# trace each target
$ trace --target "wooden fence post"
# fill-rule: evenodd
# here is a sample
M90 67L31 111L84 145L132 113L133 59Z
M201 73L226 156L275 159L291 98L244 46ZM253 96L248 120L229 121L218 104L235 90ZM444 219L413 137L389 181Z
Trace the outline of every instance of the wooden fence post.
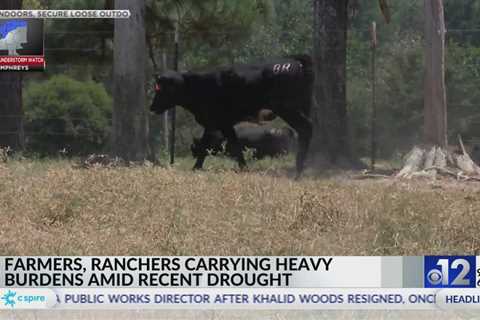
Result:
M175 105L171 111L171 125L170 148L170 163L172 166L175 162L175 146L176 124L176 107ZM179 25L178 21L177 21L175 29L174 50L174 70L178 72L179 66Z
M371 126L371 171L375 170L376 159L377 147L376 135L377 117L376 94L376 57L377 41L376 22L372 22L371 29L371 48L372 52L371 59L372 59L371 64L372 69L371 72L372 80L371 78L372 84L372 103Z

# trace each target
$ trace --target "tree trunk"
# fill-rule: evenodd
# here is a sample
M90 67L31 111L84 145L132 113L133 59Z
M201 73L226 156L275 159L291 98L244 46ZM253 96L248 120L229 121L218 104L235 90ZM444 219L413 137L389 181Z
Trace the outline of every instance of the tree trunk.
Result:
M424 137L426 145L433 145L445 148L447 147L447 108L445 82L445 31L444 12L442 0L424 0L425 12L425 59L426 65L424 83Z
M0 72L0 91L3 95L0 99L0 147L9 147L15 150L23 149L24 145L23 116L22 91L22 74L18 72ZM21 9L22 7L22 0L4 0L0 2L0 10Z
M142 161L146 159L148 142L148 120L146 106L145 77L146 59L145 0L115 0L115 9L128 9L132 12L130 19L123 19L115 20L114 47L114 99L113 122L113 154L129 161Z
M312 147L313 151L324 153L328 156L330 161L334 163L341 159L351 159L349 140L346 98L346 51L348 16L348 0L314 0L314 57L316 68L316 78L314 90L315 100L315 129Z
M415 147L407 158L405 166L396 176L401 178L422 177L436 178L437 174L441 174L455 177L459 180L472 180L476 181L480 179L480 168L476 165L467 152L459 135L458 140L462 151L461 154L447 152L447 112L445 78L445 34L444 11L442 0L424 0L425 18L425 61L424 98L424 138L426 146L421 148Z

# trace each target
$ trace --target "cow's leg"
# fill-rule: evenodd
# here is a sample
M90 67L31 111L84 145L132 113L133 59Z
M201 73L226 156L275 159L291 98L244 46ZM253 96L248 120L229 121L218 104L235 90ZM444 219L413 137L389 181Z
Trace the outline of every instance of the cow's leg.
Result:
M313 126L311 120L307 117L300 113L292 111L291 112L287 112L278 113L284 121L288 124L297 132L298 136L298 149L296 159L296 178L298 179L303 171L305 166L305 162L313 132Z
M246 162L243 155L242 148L235 131L233 127L227 127L229 128L224 128L222 129L222 133L227 140L228 145L228 149L234 159L236 159L239 165L240 169L242 169L246 168Z
M208 154L208 148L210 148L212 144L213 140L213 131L209 129L205 129L204 133L198 144L197 148L196 162L193 168L193 170L198 170L203 168L203 165L206 158Z

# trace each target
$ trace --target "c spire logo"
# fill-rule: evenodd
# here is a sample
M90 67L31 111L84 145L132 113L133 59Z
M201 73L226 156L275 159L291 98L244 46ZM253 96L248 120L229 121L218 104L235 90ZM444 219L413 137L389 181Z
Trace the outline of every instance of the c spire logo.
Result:
M0 299L4 301L4 306L9 306L12 308L14 308L16 303L15 299L14 299L16 295L16 292L9 290L8 292L3 295Z

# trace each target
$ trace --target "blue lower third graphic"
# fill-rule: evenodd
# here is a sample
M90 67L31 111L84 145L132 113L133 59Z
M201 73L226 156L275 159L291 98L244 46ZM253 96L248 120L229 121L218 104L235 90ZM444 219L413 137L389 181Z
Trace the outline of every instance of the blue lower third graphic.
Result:
M427 288L472 288L476 287L476 276L475 272L476 268L476 256L425 256L424 261L424 286Z

